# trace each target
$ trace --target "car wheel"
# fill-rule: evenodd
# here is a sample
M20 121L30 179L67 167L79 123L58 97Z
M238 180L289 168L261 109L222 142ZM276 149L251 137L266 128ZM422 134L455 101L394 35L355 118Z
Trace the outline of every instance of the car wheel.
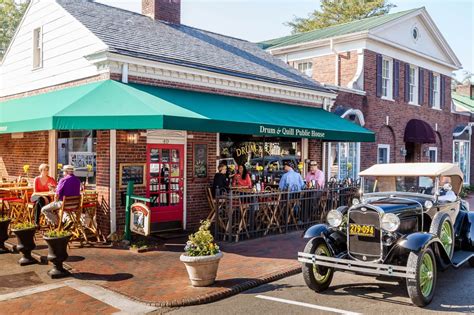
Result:
M414 304L421 307L425 306L431 302L434 296L437 277L436 259L431 248L427 248L417 253L412 252L409 254L407 266L410 269L415 270L415 279L407 279L407 290L410 298L413 303Z
M445 213L438 217L434 219L431 225L430 229L430 233L434 234L438 236L441 242L442 246L451 260L454 252L454 244L455 246L454 237L454 230L449 215ZM445 263L441 257L439 257L439 265L442 270L446 269L449 265Z
M323 267L325 266L318 266L310 263L306 263L302 265L302 272L304 280L307 286L311 289L317 292L322 292L328 288L332 280L334 272L333 268ZM306 245L304 251L306 253L314 254L318 255L331 257L332 255L324 239L320 238L312 238Z

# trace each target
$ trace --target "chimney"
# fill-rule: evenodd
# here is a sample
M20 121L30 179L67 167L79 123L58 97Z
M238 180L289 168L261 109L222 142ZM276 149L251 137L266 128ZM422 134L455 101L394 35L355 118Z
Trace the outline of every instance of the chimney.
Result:
M167 22L175 24L180 24L181 12L181 0L142 0L142 14L147 16L153 19Z

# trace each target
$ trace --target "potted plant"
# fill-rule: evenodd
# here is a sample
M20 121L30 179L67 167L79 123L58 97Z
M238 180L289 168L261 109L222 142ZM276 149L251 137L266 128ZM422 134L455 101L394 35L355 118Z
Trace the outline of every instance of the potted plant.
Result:
M70 272L63 268L63 263L68 257L67 249L68 243L72 235L69 231L64 231L50 230L44 234L44 239L48 245L48 255L47 257L48 261L52 262L54 266L51 270L48 271L48 275L53 279L55 279L69 276Z
M219 248L215 242L213 237L209 230L210 226L210 220L206 220L201 222L201 225L196 233L190 235L185 248L185 252L180 257L180 259L185 265L192 285L196 287L209 286L215 282L219 262L223 255Z
M0 216L0 253L4 253L9 252L6 248L4 244L5 241L8 240L8 230L11 220L9 217L5 216Z
M34 223L27 222L23 223L18 223L12 226L12 231L15 235L19 244L16 247L18 251L22 253L23 257L19 261L19 265L23 266L36 263L37 261L33 259L31 255L31 251L37 246L34 241L34 237L36 232L36 226Z

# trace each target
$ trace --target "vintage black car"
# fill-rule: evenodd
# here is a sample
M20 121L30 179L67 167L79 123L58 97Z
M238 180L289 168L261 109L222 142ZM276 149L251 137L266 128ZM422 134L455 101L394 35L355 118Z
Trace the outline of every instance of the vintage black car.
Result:
M429 304L434 296L438 271L451 267L457 268L468 262L474 268L474 212L469 212L469 206L457 196L461 190L463 183L463 176L461 171L456 165L448 163L407 163L403 164L385 164L375 165L360 173L361 179L360 198L355 198L350 207L342 207L329 211L327 215L327 224L318 224L305 231L304 238L309 239L303 252L298 253L298 259L302 264L302 273L307 286L318 293L329 288L335 270L380 277L395 277L406 284L409 296L415 305L422 306Z

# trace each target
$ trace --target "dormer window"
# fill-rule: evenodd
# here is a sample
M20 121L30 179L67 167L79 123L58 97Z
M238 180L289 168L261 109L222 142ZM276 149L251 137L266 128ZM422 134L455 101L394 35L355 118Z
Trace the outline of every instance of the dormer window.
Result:
M301 72L310 77L312 77L313 71L313 63L311 62L301 62L297 64L297 69Z
M33 30L33 69L41 68L42 66L42 30L41 28L37 28Z

